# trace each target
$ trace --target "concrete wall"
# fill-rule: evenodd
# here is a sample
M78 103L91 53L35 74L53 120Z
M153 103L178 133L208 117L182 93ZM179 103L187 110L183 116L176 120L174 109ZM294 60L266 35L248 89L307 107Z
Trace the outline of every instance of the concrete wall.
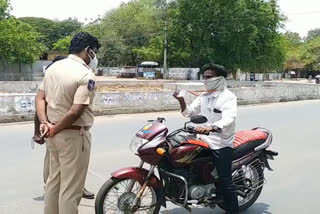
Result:
M172 90L178 89L183 90L200 90L204 88L201 85L203 81L187 81L165 80L138 80L134 79L130 80L124 80L120 78L119 79L115 79L111 81L97 81L97 86L107 85L105 86L112 85L121 85L130 87L131 86L152 86L163 87ZM35 93L38 89L42 81L0 81L0 93L6 92L15 93ZM232 88L243 87L295 87L298 85L295 83L291 83L269 82L261 82L257 81L253 82L247 81L236 81L230 80L227 85ZM298 86L303 86L318 87L315 84L299 83Z
M37 61L32 64L20 64L22 65L16 64L0 63L0 80L3 81L16 81L27 80L25 81L36 80L41 79L43 76L43 67L46 66L52 62L50 61L46 61L41 60Z
M188 76L192 77L189 79L193 80L197 80L198 78L198 72L201 70L198 68L169 68L169 79L184 80L185 80L189 77Z
M201 70L198 68L169 68L169 77L170 79L179 80L187 80L188 76L189 74L192 80L197 80L198 78L198 72ZM119 67L101 67L97 69L99 69L103 71L103 75L106 76L119 76L123 71L123 69ZM156 69L156 70L160 70L163 74L163 69L157 68ZM133 72L136 70L135 68L128 72Z
M282 77L282 73L256 73L255 75L255 79L256 81L273 80L281 79ZM250 81L250 73L241 73L240 76L240 81Z
M172 91L162 91L160 92L141 92L119 93L97 93L93 106L96 115L103 115L125 113L137 113L157 111L175 110L179 109L178 103L172 96ZM303 85L297 85L294 87L280 87L258 88L231 88L238 98L238 104L240 105L266 103L316 99L320 99L320 87L311 85L307 86ZM19 121L32 120L34 112L35 102L35 94L6 94L4 95L0 95L0 122L14 122ZM196 97L187 92L186 97L187 102L190 102Z

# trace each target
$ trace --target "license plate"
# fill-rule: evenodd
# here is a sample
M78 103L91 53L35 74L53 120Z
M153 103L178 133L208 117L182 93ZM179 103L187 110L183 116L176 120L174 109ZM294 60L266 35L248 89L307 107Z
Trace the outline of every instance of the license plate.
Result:
M274 160L274 157L272 155L268 154L266 155L267 157L267 159Z

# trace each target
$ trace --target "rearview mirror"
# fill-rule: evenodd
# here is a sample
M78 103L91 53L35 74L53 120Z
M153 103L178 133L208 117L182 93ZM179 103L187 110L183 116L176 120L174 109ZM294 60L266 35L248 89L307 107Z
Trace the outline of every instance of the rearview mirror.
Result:
M201 115L194 115L196 116L192 116L190 121L193 123L198 124L202 124L207 122L208 121L206 117Z

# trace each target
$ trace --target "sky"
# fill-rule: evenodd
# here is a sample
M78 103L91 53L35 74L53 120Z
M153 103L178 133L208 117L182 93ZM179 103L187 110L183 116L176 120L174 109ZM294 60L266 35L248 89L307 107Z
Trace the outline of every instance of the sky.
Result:
M102 16L108 11L117 7L123 2L127 2L130 0L90 0L86 1L74 0L10 0L12 8L11 14L17 17L31 16L62 20L70 17L74 17L83 22L96 19L99 15ZM298 32L302 37L306 36L308 31L315 28L320 28L320 0L277 0L282 13L287 16L288 20L285 24L285 29L294 32Z

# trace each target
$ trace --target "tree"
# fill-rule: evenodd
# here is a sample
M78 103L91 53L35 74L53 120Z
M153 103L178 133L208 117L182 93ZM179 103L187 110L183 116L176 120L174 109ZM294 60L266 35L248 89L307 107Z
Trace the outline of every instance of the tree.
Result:
M285 53L285 64L284 66L286 70L292 70L305 67L301 57L303 47L303 43L301 38L298 33L291 32L287 32L282 36L283 40Z
M317 37L305 43L302 49L301 57L306 67L312 70L320 70L320 37Z
M291 43L290 44L294 45L298 45L302 44L302 39L298 33L294 32L287 31L283 36L284 36L286 40L289 40L287 41Z
M53 44L58 41L58 40L71 35L75 32L79 30L82 24L75 19L69 19L62 21L56 21L48 19L35 17L24 17L22 18L18 18L22 21L31 25L35 30L36 31L42 35L41 39L40 40L48 49L52 49L53 48Z
M163 46L164 48L163 40L163 36L157 36L155 37L150 39L149 46L147 47L145 47L133 49L133 53L140 57L140 60L143 61L149 61L162 62L163 56Z
M170 55L172 50L179 50L190 54L187 65L199 67L208 62L213 61L220 64L223 64L229 68L234 69L240 68L244 70L253 71L261 71L274 69L275 62L284 58L283 51L276 46L279 44L279 35L277 31L283 20L275 0L266 1L258 0L236 0L232 1L218 0L177 0L177 6L173 11L173 23L169 32L170 41L173 41L173 45L170 49ZM277 68L280 64L277 62Z
M98 38L102 45L101 51L99 51L100 62L105 62L109 65L136 65L137 61L137 55L133 50L143 47L147 47L151 38L155 37L162 34L161 20L158 19L159 9L155 6L156 0L139 0L135 1L131 1L127 3L122 3L118 9L110 11L101 19L85 27L86 30L94 35Z
M0 0L0 20L7 18L9 16L10 6L10 1L8 0Z
M53 44L53 50L63 51L64 52L68 52L69 48L72 38L71 36L67 36L63 38L58 40L57 42Z
M38 41L41 36L36 32L35 32L31 26L14 18L10 18L5 20L0 21L0 60L9 62L10 63L31 63L37 59L43 54L44 48Z
M317 28L309 31L305 40L308 41L309 41L315 38L320 37L320 28Z
M58 21L59 31L59 36L63 37L68 36L70 36L79 31L83 24L76 19L72 18L69 18L61 21Z

